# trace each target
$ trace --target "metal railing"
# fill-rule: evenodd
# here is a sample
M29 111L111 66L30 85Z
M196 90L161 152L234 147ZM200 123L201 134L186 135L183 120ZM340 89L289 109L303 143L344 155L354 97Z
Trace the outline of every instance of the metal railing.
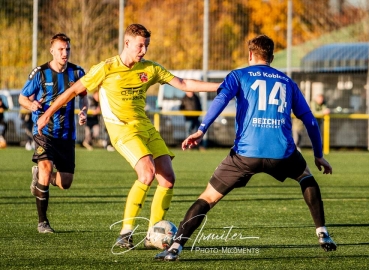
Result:
M334 147L361 148L369 149L369 130L368 132L369 115L365 114L331 114L323 116L314 115L318 119L324 119L321 128L323 147L323 154L329 154L331 148ZM148 113L152 116L153 123L157 130L161 131L164 125L160 122L163 121L163 116L173 117L196 116L204 116L207 112L189 111L169 111L163 112ZM221 116L230 118L232 119L225 122L224 126L224 130L229 130L230 128L234 135L234 123L229 123L234 121L235 113L222 113ZM311 145L307 138L308 138L306 131L305 142L305 146ZM177 127L182 126L181 122L173 125ZM359 124L353 122L356 120L361 120ZM345 120L345 123L340 120ZM181 120L182 123L185 120ZM351 121L348 124L347 121ZM334 133L336 136L332 136ZM233 141L234 136L232 137ZM163 134L165 138L165 134Z
M333 119L337 119L337 120L341 119L362 120L369 120L369 115L365 114L329 114L322 117L316 116L316 118L323 118L323 131L322 129L323 135L323 153L328 155L331 147L331 122ZM366 148L369 150L369 134L367 134ZM368 121L366 121L366 133L368 133ZM342 146L345 147L345 145Z
M352 148L364 148L369 149L369 114L330 114L323 116L314 116L318 119L322 119L323 121L321 128L324 154L329 154L330 149L337 147ZM178 145L187 136L185 128L185 116L198 116L202 117L207 113L204 111L200 112L196 111L156 111L152 112L148 111L147 114L168 145ZM222 113L208 130L207 136L212 146L232 146L234 138L234 123L235 113ZM20 114L26 111L10 110L5 113L14 115L9 119L13 119L11 125L8 125L8 130L5 138L12 144L23 144L26 138L20 118ZM83 141L84 136L84 128L77 125L77 142ZM102 139L106 139L105 127L101 118L100 125L101 135ZM310 147L311 145L306 132L303 138L303 146ZM13 120L19 117L18 121ZM75 110L77 115L79 110Z

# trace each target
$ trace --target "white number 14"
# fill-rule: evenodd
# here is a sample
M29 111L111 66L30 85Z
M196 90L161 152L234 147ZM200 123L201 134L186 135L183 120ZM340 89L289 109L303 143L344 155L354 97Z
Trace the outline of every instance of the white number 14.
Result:
M273 87L268 99L268 104L273 105L277 105L278 107L278 112L283 112L287 104L286 101L286 85L280 82L276 82ZM259 96L258 109L264 111L266 110L267 104L267 99L266 94L267 96L266 81L264 80L257 80L252 84L251 88L256 91L258 88L259 90ZM277 95L279 91L279 99L277 99Z

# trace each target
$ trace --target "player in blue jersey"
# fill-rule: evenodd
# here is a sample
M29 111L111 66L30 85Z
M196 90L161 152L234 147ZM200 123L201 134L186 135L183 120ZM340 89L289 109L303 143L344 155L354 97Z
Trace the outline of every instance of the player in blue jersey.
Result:
M227 194L235 188L244 187L254 174L264 172L282 182L287 178L292 178L300 184L303 196L308 206L315 224L317 237L322 248L327 251L336 250L336 245L330 237L325 226L324 210L319 187L308 167L304 158L297 149L292 136L291 111L298 118L302 120L307 130L313 146L316 166L326 174L332 174L332 166L323 158L321 137L317 122L296 83L283 73L269 66L273 59L274 42L268 37L263 34L249 41L249 67L232 71L225 79L218 90L218 93L197 132L189 136L182 144L182 149L190 148L199 144L210 125L222 111L231 99L235 97L237 106L234 145L229 154L216 169L205 190L188 210L178 229L175 241L169 249L157 254L155 258L169 261L176 260L184 245L191 235L201 224L207 212Z
M33 135L35 143L35 149L32 160L38 165L32 167L32 173L31 192L36 198L36 204L39 218L38 229L39 233L53 233L54 231L51 227L47 217L47 211L49 199L49 183L62 189L68 189L71 185L73 180L75 165L75 142L76 138L75 115L75 103L74 98L56 112L49 123L42 130L42 135L38 134L37 120L47 110L57 97L77 81L85 74L82 68L74 64L68 62L70 55L70 39L64 33L58 33L52 37L50 42L51 46L50 51L53 57L51 61L37 67L31 72L27 81L25 84L19 97L19 102L23 107L32 111L32 119L34 123L33 130ZM79 95L79 105L80 109L78 122L81 126L86 123L86 113L88 106L87 92L84 92ZM55 166L56 172L52 171Z

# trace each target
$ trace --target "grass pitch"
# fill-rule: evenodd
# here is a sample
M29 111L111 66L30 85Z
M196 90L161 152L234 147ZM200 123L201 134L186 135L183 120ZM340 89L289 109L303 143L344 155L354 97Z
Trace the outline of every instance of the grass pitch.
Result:
M29 190L31 178L31 153L21 148L9 148L0 150L0 226L0 269L229 269L369 269L369 213L368 196L369 152L334 152L327 156L333 167L333 175L323 175L315 168L311 151L307 150L303 153L321 188L326 214L327 226L338 246L337 251L326 253L319 247L311 217L302 197L299 185L289 178L282 184L267 175L261 174L253 177L247 187L235 190L223 199L208 215L200 230L196 231L177 262L159 262L152 259L158 251L144 249L141 243L135 250L123 253L124 250L112 248L119 231L126 196L136 176L133 170L117 152L108 152L99 148L90 152L77 147L75 180L70 190L60 190L54 187L50 187L49 220L57 233L44 235L37 233L37 217L35 201ZM167 219L178 225L187 209L204 189L214 169L227 153L228 149L210 149L204 152L193 150L184 152L174 148L176 156L173 163L177 178L175 193ZM144 220L138 220L136 243L142 240L148 223ZM141 217L149 218L150 204L155 188L150 189Z

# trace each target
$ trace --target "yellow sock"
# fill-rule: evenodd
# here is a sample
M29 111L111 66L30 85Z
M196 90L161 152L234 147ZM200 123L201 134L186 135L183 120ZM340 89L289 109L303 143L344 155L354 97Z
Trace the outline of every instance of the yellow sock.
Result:
M151 207L151 211L150 222L149 227L153 226L156 223L164 219L167 212L169 208L173 195L173 189L162 187L158 185L153 198Z
M126 202L123 219L124 219L123 224L122 231L132 231L134 226L136 216L137 218L143 206L147 194L149 190L150 186L144 184L137 180L136 180L131 189L127 197Z

